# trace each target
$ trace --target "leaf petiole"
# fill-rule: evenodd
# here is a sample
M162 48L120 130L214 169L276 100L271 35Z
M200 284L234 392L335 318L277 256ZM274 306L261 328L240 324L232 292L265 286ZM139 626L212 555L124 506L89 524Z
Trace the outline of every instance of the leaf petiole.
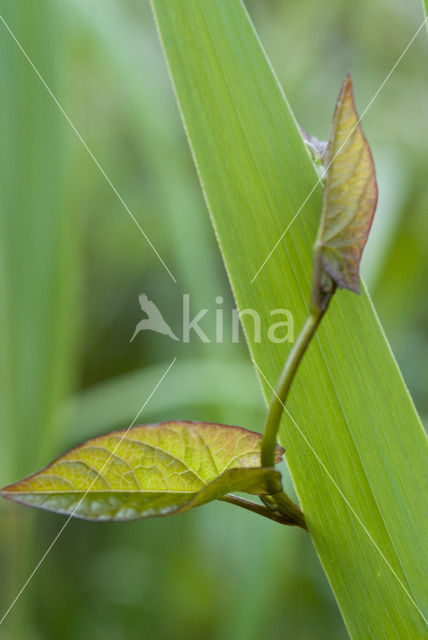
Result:
M303 515L299 508L290 501L289 510L292 514L291 517L280 511L272 506L264 506L233 494L227 494L219 500L236 505L282 524L299 526L306 530L307 530ZM272 496L266 496L265 499L268 500ZM292 504L294 508L290 509Z

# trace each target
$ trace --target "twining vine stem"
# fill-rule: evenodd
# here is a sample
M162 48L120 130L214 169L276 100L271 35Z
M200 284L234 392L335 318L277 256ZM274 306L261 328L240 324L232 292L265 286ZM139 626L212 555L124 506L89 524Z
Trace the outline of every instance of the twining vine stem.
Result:
M322 303L318 297L318 303L314 303L314 297L312 300L310 312L291 350L277 383L276 388L269 406L265 422L261 450L261 466L266 467L275 467L275 449L280 422L287 398L296 373L310 343L328 307L336 287L329 282L326 290L321 286L319 290L322 294ZM283 491L261 498L266 506L279 512L293 523L307 530L307 526L303 514L299 508ZM318 281L318 274L316 269L313 280Z
M287 397L297 370L310 342L318 327L324 312L312 312L309 315L300 333L293 346L278 380L276 388L271 401L265 421L263 438L261 448L261 462L263 467L274 467L275 449L280 420L282 415Z

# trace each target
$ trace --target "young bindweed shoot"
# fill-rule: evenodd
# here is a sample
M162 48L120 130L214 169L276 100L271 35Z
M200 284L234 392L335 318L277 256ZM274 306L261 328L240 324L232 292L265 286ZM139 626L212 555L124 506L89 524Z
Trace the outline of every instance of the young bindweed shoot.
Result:
M286 399L301 361L337 289L343 287L360 294L360 282L359 269L362 253L368 237L377 202L377 186L372 156L367 142L362 132L354 103L351 77L347 74L337 101L330 138L326 147L323 143L313 143L313 139L305 140L311 153L316 155L319 149L323 155L314 159L318 162L322 161L325 177L321 221L314 251L313 282L308 317L286 361L267 413L262 444L262 466L272 467L278 430ZM263 501L274 506L280 511L284 511L284 502L282 506L274 500L285 498L282 494L277 497L264 497Z
M280 473L273 468L282 459L283 449L277 445L278 428L288 393L301 361L337 288L346 288L359 293L359 264L373 218L377 199L377 189L371 153L362 132L354 105L351 80L347 74L338 99L328 146L308 140L308 147L324 170L324 198L319 231L314 250L313 284L308 317L287 359L267 413L263 437L244 428L210 423L179 421L134 427L92 439L61 456L41 471L1 490L3 496L20 503L86 519L124 521L139 518L168 515L183 512L216 499L226 501L284 524L295 525L308 530L301 509L283 492ZM231 492L241 492L260 497L262 504L245 499Z

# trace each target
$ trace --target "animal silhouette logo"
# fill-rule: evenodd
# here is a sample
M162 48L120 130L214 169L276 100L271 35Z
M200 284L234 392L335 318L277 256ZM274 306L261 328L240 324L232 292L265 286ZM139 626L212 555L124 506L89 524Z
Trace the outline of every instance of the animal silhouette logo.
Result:
M168 324L164 319L157 306L143 293L139 295L139 303L142 310L147 316L147 318L142 319L137 325L134 333L130 341L131 343L139 332L145 330L149 330L166 335L176 341L180 340L174 333Z

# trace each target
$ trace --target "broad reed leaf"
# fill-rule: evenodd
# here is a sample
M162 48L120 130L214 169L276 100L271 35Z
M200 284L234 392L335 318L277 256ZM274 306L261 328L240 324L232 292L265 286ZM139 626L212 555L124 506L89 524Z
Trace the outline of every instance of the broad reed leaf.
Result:
M377 186L373 160L368 143L362 131L354 102L352 80L347 73L338 98L334 115L331 133L324 159L324 164L327 172L325 180L321 221L315 248L315 290L325 271L338 287L360 293L360 281L359 270L362 253L368 237L377 202Z
M286 405L293 419L284 414L279 437L287 452L287 460L312 537L352 638L400 639L426 637L427 628L423 616L428 608L425 570L421 559L426 553L425 531L427 527L426 478L427 443L419 420L365 289L360 297L343 292L335 298L299 370ZM272 321L271 310L286 308L292 311L296 327L301 326L307 315L313 263L313 249L322 207L322 186L290 109L240 0L205 2L198 0L151 0L184 123L239 310L257 309L265 336ZM243 322L252 359L256 362L267 401L270 397L291 346L255 338L253 319L245 315Z
M92 439L59 457L43 470L1 490L3 497L28 505L87 519L121 521L153 516L162 516L180 512L224 496L232 491L261 495L268 493L267 486L281 492L280 474L274 469L260 469L260 446L261 438L259 434L239 427L209 423L176 421L135 427L125 431L118 431ZM276 462L281 460L283 449L277 445Z

